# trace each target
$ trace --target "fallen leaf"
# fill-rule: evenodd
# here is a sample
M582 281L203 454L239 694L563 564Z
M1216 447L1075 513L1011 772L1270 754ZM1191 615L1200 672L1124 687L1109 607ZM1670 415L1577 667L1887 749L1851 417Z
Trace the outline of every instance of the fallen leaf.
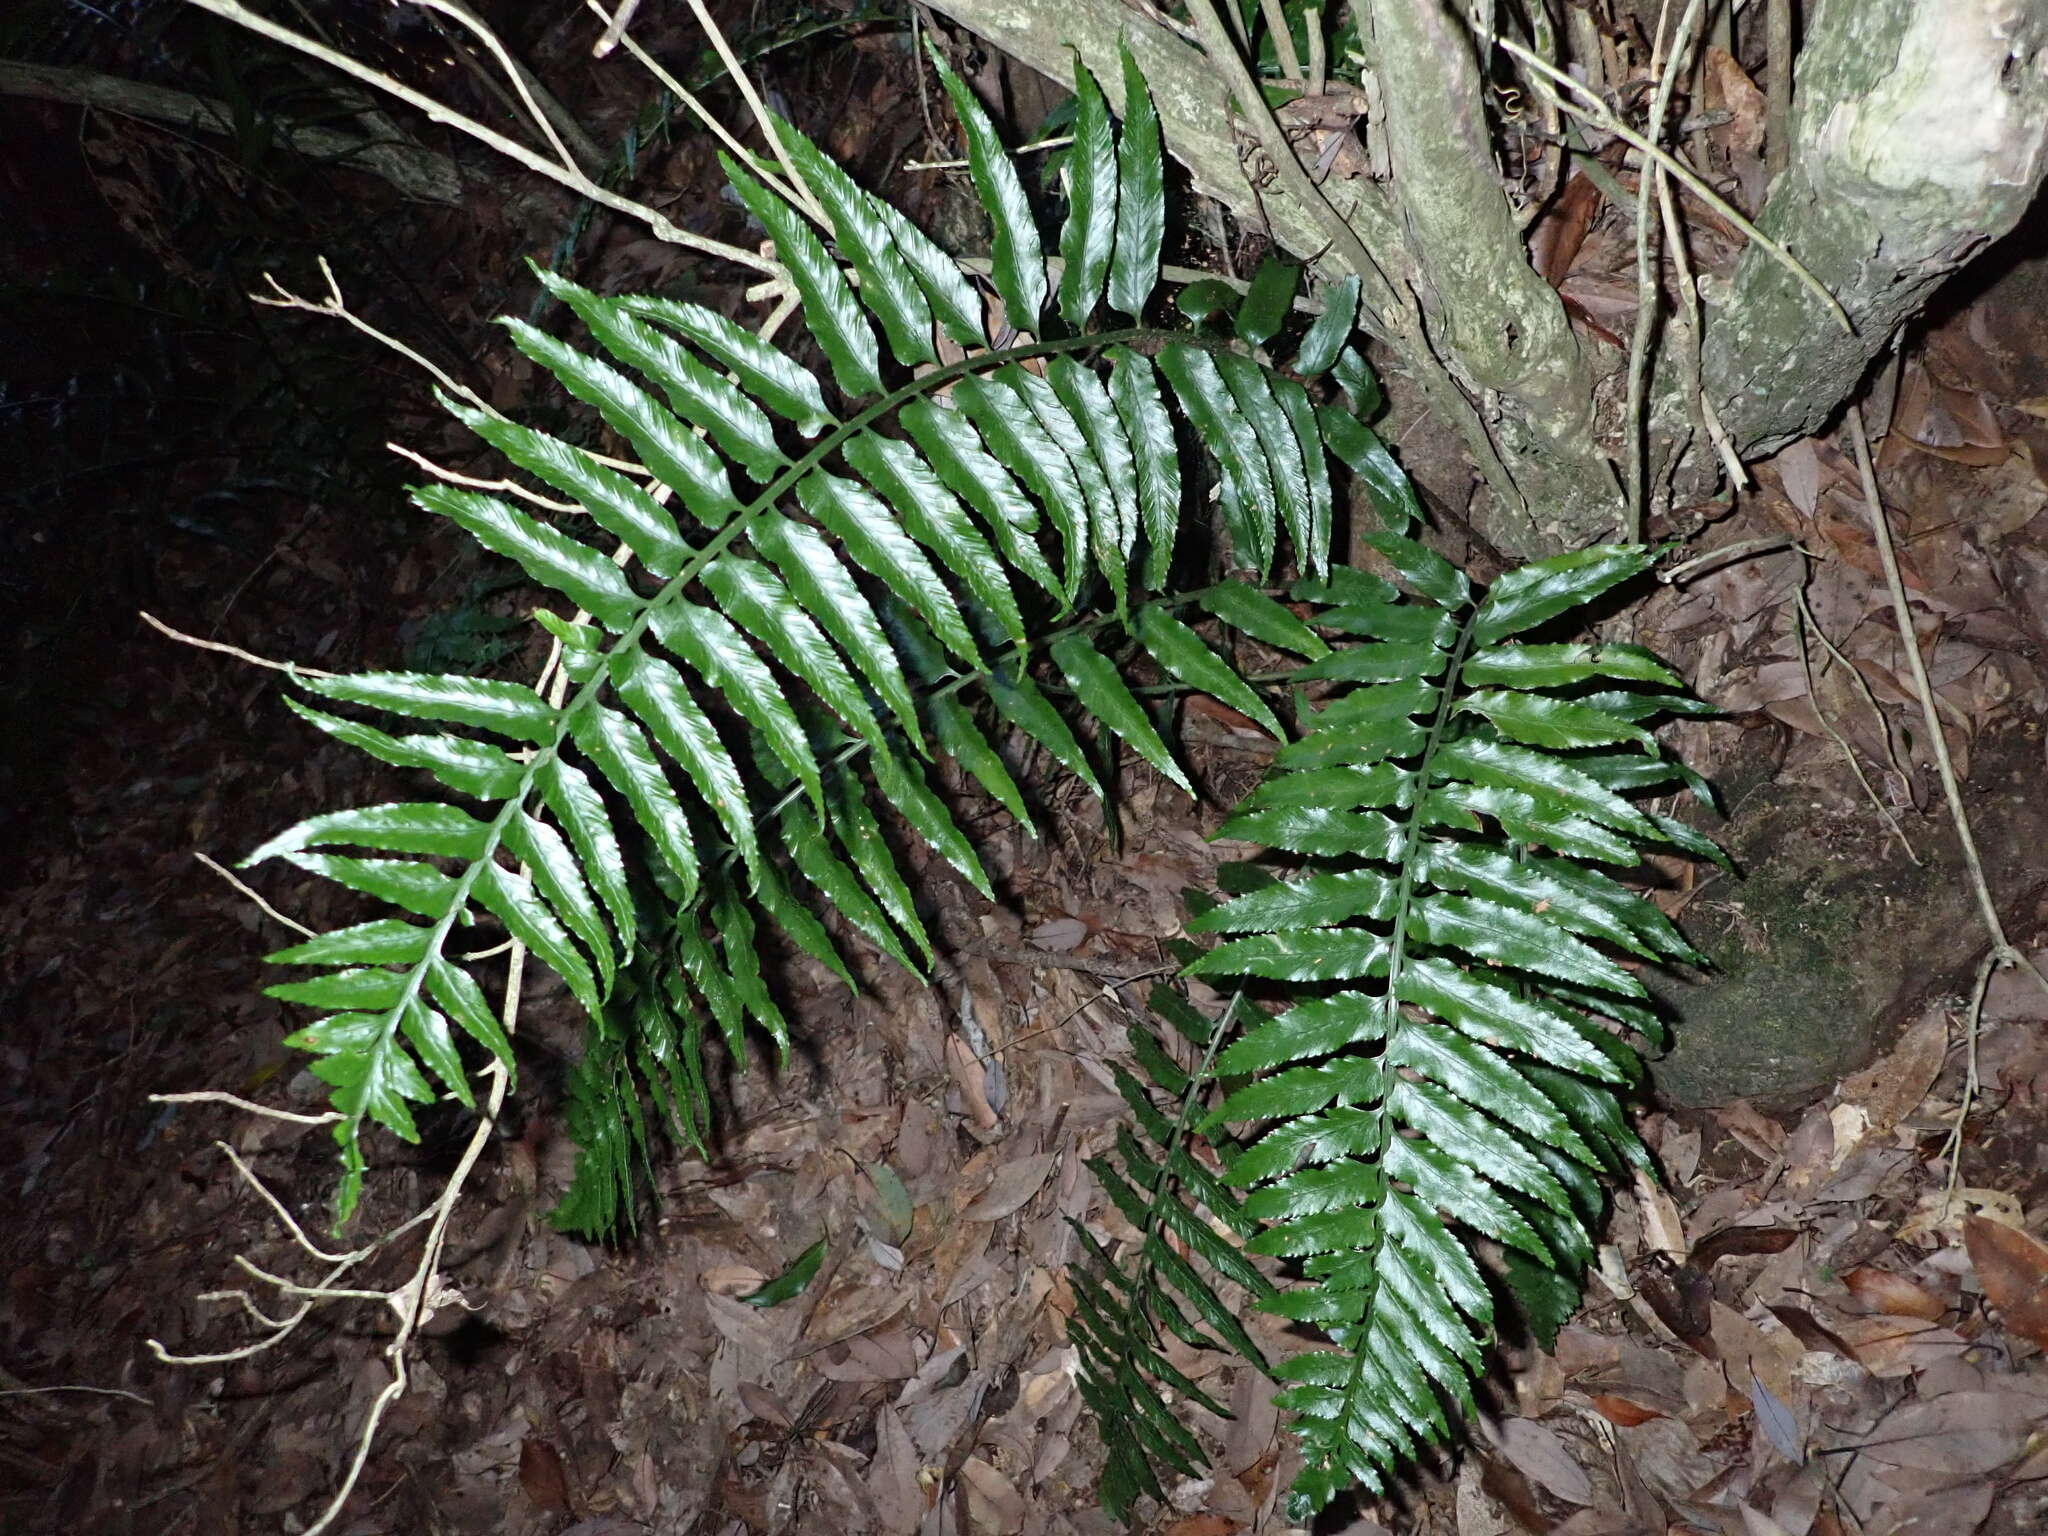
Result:
M556 1514L567 1514L572 1511L566 1468L560 1453L545 1440L528 1438L522 1441L519 1460L519 1480L526 1495L539 1509Z
M1232 1536L1243 1528L1237 1521L1212 1513L1192 1515L1176 1522L1166 1528L1163 1536Z
M1857 1301L1874 1313L1917 1318L1932 1322L1938 1321L1947 1309L1943 1301L1910 1278L1888 1271L1865 1266L1849 1271L1840 1277Z
M1581 1506L1590 1506L1595 1498L1589 1477L1571 1455L1562 1437L1548 1426L1529 1419L1513 1418L1500 1424L1501 1453L1523 1474L1563 1501Z
M2048 1350L2048 1248L2027 1234L1997 1222L1973 1215L1964 1221L1964 1241L1970 1259L1988 1299L1998 1310L2005 1327Z
M961 1211L964 1220L992 1222L1017 1211L1035 1196L1044 1183L1056 1159L1055 1153L1038 1153L1007 1162L999 1168L987 1188Z
M969 1458L960 1468L960 1478L966 1492L969 1517L975 1527L991 1536L1012 1536L1021 1530L1026 1512L1024 1501L1013 1483L997 1468L978 1458Z
M956 1034L948 1034L944 1048L947 1068L975 1125L983 1131L996 1129L1001 1119L991 1105L988 1094L986 1068L966 1041Z
M1612 1423L1625 1428L1631 1428L1653 1419L1666 1416L1657 1410L1645 1407L1626 1398L1610 1394L1594 1394L1590 1400L1595 1409Z

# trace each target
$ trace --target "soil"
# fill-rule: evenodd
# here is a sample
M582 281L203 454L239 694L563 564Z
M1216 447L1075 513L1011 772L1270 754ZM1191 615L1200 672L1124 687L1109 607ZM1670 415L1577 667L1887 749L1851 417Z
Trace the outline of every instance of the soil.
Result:
M0 1527L148 1535L306 1529L339 1485L389 1370L390 1309L375 1301L318 1306L278 1348L234 1357L294 1302L263 1276L318 1276L279 1208L321 1246L336 1163L319 1129L152 1095L212 1089L307 1112L320 1101L259 962L296 921L333 924L346 902L266 868L237 890L215 870L312 810L391 798L393 777L294 720L271 673L148 627L337 669L434 664L529 676L539 659L514 583L406 501L387 438L464 465L421 380L339 325L247 304L262 269L312 295L322 252L365 315L497 401L531 386L488 317L534 303L520 257L553 253L578 210L455 147L474 192L460 208L408 206L379 181L100 115L0 98L5 167L4 590L12 650L0 747L0 1014L7 1022L0 1116ZM1654 864L1642 878L1719 964L1668 992L1681 1029L1642 1123L1666 1178L1620 1195L1587 1305L1550 1350L1508 1350L1473 1447L1317 1528L1355 1532L1844 1531L2032 1531L2048 1520L2048 1324L2036 1288L2048 1279L2048 1009L2008 972L1971 1008L1983 938L1930 763L1851 472L1830 441L1788 449L1695 548L1786 534L1812 550L1739 561L1616 612L1605 630L1657 647L1730 716L1671 733L1723 792L1729 821L1689 811L1738 852L1741 879ZM856 998L798 969L783 982L802 1048L787 1071L758 1060L723 1083L718 1156L664 1162L641 1230L608 1247L572 1241L544 1219L570 1173L560 1088L580 1027L573 1004L542 986L522 1021L522 1091L470 1189L446 1271L460 1298L429 1325L338 1529L359 1533L1107 1533L1095 1496L1102 1430L1081 1411L1063 1331L1072 1218L1106 1219L1086 1164L1122 1113L1108 1070L1182 920L1181 889L1210 884L1219 816L1264 764L1227 726L1188 720L1203 804L1127 767L1119 835L1057 774L1031 777L1048 835L982 818L998 905L925 871L948 957L932 990L877 961ZM1914 337L1880 460L1928 656L2008 934L2025 949L2048 945L2044 652L2048 639L2045 278L2020 242ZM854 15L763 56L763 83L856 176L935 228L961 224L962 177L902 168L954 153L952 126L899 26ZM1172 1536L1281 1531L1288 1453L1261 1380L1230 1362L1189 1365L1237 1418L1201 1421L1218 1465L1143 1515ZM743 285L601 216L568 249L581 280L606 289L667 287L750 317ZM570 30L489 12L603 144L618 143L645 101L638 79L593 62ZM421 1146L378 1145L356 1239L418 1211L449 1174L466 1127L451 1113L427 1117ZM743 239L700 134L646 144L636 185L694 229ZM134 74L207 56L189 18L159 33L92 34L56 60ZM350 34L460 99L473 88L415 31L389 32L367 7ZM977 78L1028 133L1055 95L991 62ZM823 1235L829 1256L797 1303L741 1304ZM1799 586L1844 661L1802 652L1793 593ZM357 1272L365 1291L401 1278L402 1244ZM288 84L245 62L237 79L265 102ZM643 23L641 41L687 59L695 44ZM1878 807L1928 861L1908 862Z

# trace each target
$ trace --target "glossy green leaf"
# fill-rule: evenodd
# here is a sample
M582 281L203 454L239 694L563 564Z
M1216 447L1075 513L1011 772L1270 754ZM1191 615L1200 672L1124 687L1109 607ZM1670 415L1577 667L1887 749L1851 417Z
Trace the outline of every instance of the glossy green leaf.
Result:
M489 825L454 807L431 802L385 804L311 817L269 840L241 861L246 868L268 858L315 846L351 846L391 852L427 854L463 860L485 857L489 845Z
M813 436L832 420L814 375L769 343L705 306L656 297L635 295L620 297L617 302L629 311L679 333L726 366L748 394L769 409L791 421L802 435Z
M415 488L412 498L423 510L448 517L485 547L519 564L535 581L563 595L617 633L628 627L643 606L615 565L603 555L495 498L452 486L430 485Z
M1228 352L1215 360L1243 420L1251 425L1264 462L1266 480L1270 484L1278 514L1286 525L1303 569L1314 571L1326 564L1329 512L1327 502L1320 507L1320 535L1317 503L1312 496L1303 451L1288 411L1282 406L1277 394L1286 381L1276 381L1250 359Z
M799 871L845 919L906 970L917 973L919 968L906 951L881 908L873 901L854 874L830 848L821 825L801 803L785 808L782 819L783 841Z
M698 866L693 830L642 728L614 710L592 704L577 713L572 722L574 741L602 776L625 801L667 867L683 885L684 901L695 891Z
M888 803L913 829L988 899L994 900L994 891L972 847L945 806L925 783L917 769L888 751L876 751L871 758L879 789Z
M1108 354L1113 364L1108 388L1131 453L1139 524L1148 544L1142 580L1145 590L1160 590L1166 583L1178 536L1182 484L1178 448L1149 360L1124 348L1112 348Z
M1058 589L1070 603L1085 571L1084 555L1089 545L1090 514L1068 455L1042 427L1029 402L1004 383L970 378L957 383L952 396L1003 465L1020 477L1041 502L1061 537L1064 574Z
M993 223L992 279L1005 307L1008 324L1020 331L1037 333L1047 291L1046 269L1036 223L1020 179L1000 141L993 123L973 93L927 40L931 58L966 134L970 173L981 202Z
M1512 644L1477 650L1467 657L1460 675L1468 686L1495 685L1520 689L1557 687L1603 676L1680 686L1680 679L1644 647L1624 644L1572 644L1542 645Z
M1290 610L1260 590L1244 582L1224 582L1203 590L1199 599L1203 608L1227 625L1265 643L1315 660L1329 654L1331 648Z
M1264 573L1271 567L1279 508L1260 433L1246 430L1238 402L1216 361L1207 352L1176 342L1163 348L1156 359L1199 438L1216 460L1223 477L1226 509L1238 508L1239 523L1230 530L1239 544L1234 554L1240 563Z
M773 572L759 562L723 554L702 572L703 585L716 597L725 614L758 643L775 661L801 678L856 734L871 740L880 739L881 729L855 676L834 647Z
M470 726L531 743L551 743L557 728L557 712L529 688L517 683L428 673L373 672L316 676L294 673L293 680L300 688L330 699L381 709L413 719L446 721Z
M654 398L619 371L518 320L502 320L523 352L549 370L574 397L596 408L609 426L631 444L638 459L662 482L671 487L694 516L709 526L721 526L739 505L720 457Z
M850 398L859 399L883 393L876 339L846 278L818 238L793 208L721 152L719 158L730 184L767 231L801 301L808 328L824 352L839 388Z
M477 901L503 922L508 930L535 958L558 975L584 1009L594 1012L603 1004L600 988L588 965L576 950L569 935L537 893L531 880L493 865L483 865L472 889Z
M873 215L885 226L895 247L910 270L941 325L954 342L967 349L986 349L989 345L983 318L983 304L956 261L892 206L872 194L863 194Z
M893 241L888 226L876 211L874 201L833 161L800 132L779 117L774 119L777 133L806 185L824 208L840 250L860 276L859 302L880 321L896 361L907 366L932 361L933 317L922 288Z
M1551 696L1496 689L1483 689L1465 696L1458 705L1459 711L1480 715L1511 740L1554 750L1604 746L1625 741L1639 742L1647 751L1656 751L1655 739L1647 731L1595 708Z
M1534 627L1588 601L1646 569L1652 560L1646 547L1639 545L1599 545L1525 565L1503 575L1491 586L1474 620L1474 641L1489 647L1508 637Z
M664 333L634 315L615 301L604 299L558 275L543 271L538 275L551 294L568 304L608 353L661 388L675 413L683 420L701 428L725 455L741 464L755 480L765 483L789 462L775 441L773 424L762 408Z
M1356 325L1360 287L1360 277L1352 275L1325 286L1320 293L1323 309L1304 335L1293 364L1294 370L1305 377L1313 377L1328 371L1336 361L1339 350L1347 343Z
M816 806L822 806L822 777L808 738L769 668L730 621L714 610L676 599L653 613L650 627L660 640L695 673L716 687L738 714L760 732L781 763L795 775Z
M1241 975L1280 981L1301 982L1355 979L1385 973L1390 946L1387 940L1366 930L1340 928L1303 930L1238 939L1218 946L1187 967L1184 975Z
M754 1291L735 1298L755 1308L773 1307L793 1299L804 1291L816 1276L828 1251L828 1240L821 1238L807 1249L780 1274Z
M1377 811L1340 810L1327 807L1282 805L1232 815L1216 835L1320 857L1347 855L1384 860L1399 857L1404 842L1402 827Z
M991 700L1004 719L1029 736L1082 781L1099 800L1102 790L1085 752L1065 720L1026 673L1009 673L1000 667L985 681Z
M521 812L515 812L505 825L505 846L521 862L533 885L562 924L575 936L596 965L600 995L609 996L616 973L617 959L608 925L569 845L556 829Z
M1384 919L1392 915L1395 886L1385 875L1371 869L1321 873L1299 881L1282 882L1230 902L1187 923L1187 932L1210 934L1265 932L1339 924L1357 918Z
M971 521L962 505L908 443L864 433L845 444L844 458L892 508L911 537L930 550L1013 640L1021 644L1026 638L1023 616L999 558ZM972 662L978 654L970 647L955 652Z
M959 412L938 407L928 400L912 400L901 409L898 417L943 483L975 512L1011 564L1057 598L1065 599L1065 586L1045 559L1032 535L1039 523L1038 514L1007 469L990 454L972 424Z
M1074 61L1075 113L1072 145L1065 159L1069 209L1059 240L1063 267L1059 290L1060 313L1070 326L1083 327L1100 300L1116 242L1118 209L1118 170L1115 137L1105 99L1095 79L1076 54Z
M1356 416L1325 405L1317 411L1326 446L1358 477L1387 530L1400 534L1421 520L1421 507L1415 489L1379 437Z
M437 919L445 915L457 896L457 882L429 865L408 860L392 859L369 860L337 855L298 852L282 855L293 865L426 918Z
M1254 347L1263 345L1279 332L1289 316L1302 273L1301 266L1275 255L1269 255L1262 260L1234 317L1235 332L1239 339Z
M1046 375L1059 401L1082 434L1092 458L1102 474L1114 515L1099 515L1091 520L1091 535L1099 571L1120 598L1125 588L1130 556L1141 526L1137 472L1132 448L1112 396L1094 373L1066 355L1051 361Z
M889 510L860 483L816 469L797 485L797 495L805 510L838 540L853 562L883 583L891 593L917 611L947 648L975 668L982 664L979 651L949 590L918 544L908 536Z
M424 957L433 930L401 919L379 919L324 933L265 956L266 963L309 965L411 965Z
M772 513L756 518L748 527L752 543L773 565L807 614L837 641L913 739L921 743L914 703L897 659L870 605L830 545L812 529Z
M1263 699L1220 657L1195 632L1159 606L1141 608L1134 620L1134 630L1141 644L1168 673L1192 688L1197 688L1253 719L1277 740L1285 738L1279 722Z
M717 731L690 694L686 681L672 666L644 652L624 651L612 658L611 677L616 692L664 752L682 768L751 869L761 861L751 808L739 772Z
M1139 322L1157 284L1165 224L1164 161L1158 115L1141 71L1126 41L1120 44L1123 85L1123 111L1117 154L1117 186L1115 248L1109 274L1108 299L1112 307Z
M1195 792L1153 725L1112 664L1082 636L1071 635L1052 644L1051 654L1079 701L1138 753L1145 761L1191 796Z

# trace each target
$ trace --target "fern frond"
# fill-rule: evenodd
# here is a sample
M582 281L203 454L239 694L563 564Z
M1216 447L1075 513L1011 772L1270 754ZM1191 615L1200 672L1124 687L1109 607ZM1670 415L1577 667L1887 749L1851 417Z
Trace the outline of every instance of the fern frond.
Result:
M933 952L884 822L898 818L984 893L988 878L928 773L934 754L954 760L1022 818L1029 808L981 723L992 713L1100 790L1084 738L1114 739L1187 788L1172 747L1123 674L1132 664L1225 701L1280 736L1281 717L1192 624L1214 622L1304 643L1281 605L1225 586L1165 591L1184 534L1177 415L1218 455L1234 561L1270 571L1284 541L1303 572L1327 572L1331 508L1319 414L1300 384L1255 357L1270 324L1182 333L1143 323L1158 304L1165 176L1156 120L1133 66L1121 131L1092 80L1084 82L1056 296L1023 184L972 94L941 64L992 223L997 318L963 267L788 124L778 130L825 218L820 230L737 163L725 167L738 196L770 234L829 377L708 309L659 297L609 298L547 272L540 279L590 335L593 352L511 319L511 341L613 432L631 459L604 459L571 441L451 400L448 409L520 470L574 501L585 520L556 520L474 488L426 485L414 499L511 562L566 611L536 614L558 642L568 690L559 706L521 685L420 673L297 681L313 697L425 726L407 735L293 699L306 720L397 767L424 771L471 810L419 801L312 819L261 849L423 918L285 954L329 973L276 994L330 1014L294 1035L336 1091L344 1220L360 1195L365 1124L416 1136L412 1109L442 1093L472 1103L459 1037L511 1059L479 989L449 957L454 930L488 919L559 976L594 1021L595 1048L575 1086L592 1128L638 1078L685 1141L702 1133L695 1090L671 1063L712 1025L736 1055L757 1027L781 1048L787 1033L753 951L764 924L850 980L852 973L814 905L913 969ZM632 1128L597 1147L568 1216L603 1231L622 1216ZM1318 328L1308 361L1343 355L1335 321ZM1370 462L1378 440L1355 425L1338 455ZM659 900L637 898L628 873L642 864ZM1047 699L1038 677L1056 681L1073 717ZM1106 303L1136 323L1097 327ZM941 335L966 355L938 367Z
M1634 1050L1593 1016L1656 1029L1630 963L1698 958L1659 910L1593 865L1632 866L1645 846L1705 844L1631 803L1625 792L1674 777L1642 722L1687 706L1671 672L1638 648L1524 642L1521 638L1648 567L1641 547L1588 550L1510 572L1480 595L1456 569L1401 532L1369 536L1406 588L1345 568L1295 586L1315 628L1356 638L1296 674L1329 689L1318 710L1222 832L1295 857L1292 876L1267 884L1239 881L1239 893L1186 925L1223 941L1188 967L1190 976L1278 981L1296 993L1293 1006L1242 1031L1214 1061L1215 1075L1236 1084L1197 1128L1249 1127L1226 1172L1260 1229L1245 1247L1285 1264L1297 1279L1258 1305L1323 1330L1334 1347L1285 1360L1275 1371L1308 1460L1294 1497L1302 1517L1356 1481L1370 1488L1465 1409L1495 1323L1482 1239L1507 1256L1493 1270L1532 1328L1553 1331L1574 1302L1603 1199L1598 1174L1644 1159L1618 1100L1641 1073ZM1616 744L1634 749L1653 770L1636 772Z

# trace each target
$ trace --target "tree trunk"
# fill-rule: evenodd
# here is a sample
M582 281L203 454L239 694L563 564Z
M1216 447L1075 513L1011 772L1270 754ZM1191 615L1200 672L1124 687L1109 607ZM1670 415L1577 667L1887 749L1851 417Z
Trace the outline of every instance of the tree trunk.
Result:
M936 7L1017 60L1068 81L1076 52L1113 98L1120 99L1119 41L1128 41L1158 106L1167 144L1200 190L1332 277L1329 207L1350 223L1371 255L1364 321L1465 441L1493 494L1472 519L1499 549L1524 556L1613 534L1622 524L1620 389L1602 386L1550 287L1533 272L1486 139L1479 50L1451 7L1434 0L1356 0L1380 111L1360 132L1376 136L1392 175L1329 173L1318 209L1291 194L1283 179L1261 175L1257 137L1246 128L1225 71L1182 35L1115 0L934 0ZM1664 483L1707 484L1716 472L1712 451L1691 429L1700 395L1713 406L1738 456L1761 456L1819 427L1854 391L1871 362L1946 276L2016 223L2041 181L2048 156L2048 6L2029 0L1817 0L1797 68L1796 139L1758 223L1838 299L1855 330L1849 335L1776 259L1752 245L1728 279L1707 290L1697 387L1680 361L1690 349L1659 344L1653 389Z

